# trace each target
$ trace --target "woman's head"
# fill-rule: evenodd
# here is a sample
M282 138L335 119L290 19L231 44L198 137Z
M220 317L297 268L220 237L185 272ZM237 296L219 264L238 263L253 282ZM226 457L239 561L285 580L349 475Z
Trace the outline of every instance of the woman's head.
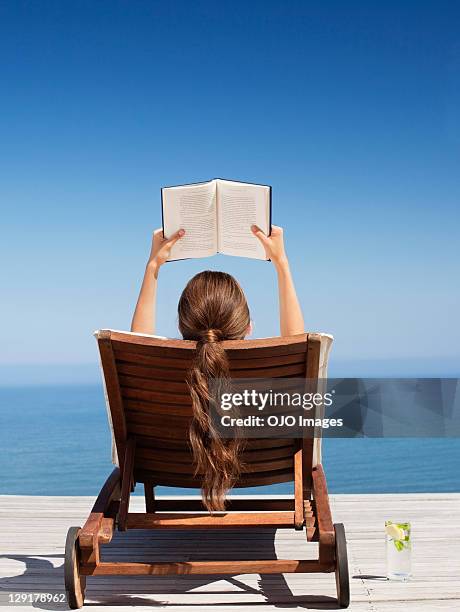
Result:
M213 342L214 341L243 339L250 329L250 321L249 310L244 293L237 281L230 275L222 272L210 271L204 271L193 277L186 286L181 296L178 307L179 323L179 329L184 339Z
M224 509L226 491L233 486L241 471L239 453L242 447L242 441L237 438L229 439L221 439L212 422L211 413L214 403L214 399L209 391L208 379L215 379L222 388L229 375L229 368L226 354L219 341L243 339L250 329L250 319L248 306L242 289L233 277L223 272L206 271L198 274L189 281L182 294L178 306L179 328L184 339L197 341L195 356L187 380L192 401L193 417L189 432L189 437L194 459L196 474L201 477L203 502L210 511Z

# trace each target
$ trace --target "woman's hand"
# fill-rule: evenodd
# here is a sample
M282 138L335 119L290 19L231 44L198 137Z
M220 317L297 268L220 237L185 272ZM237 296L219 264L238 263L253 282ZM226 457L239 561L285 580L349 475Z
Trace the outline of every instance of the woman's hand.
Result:
M251 230L264 246L267 257L271 259L276 269L278 280L279 303L280 319L280 331L282 336L290 336L304 333L304 322L302 313L289 267L287 256L284 248L283 233L283 228L276 226L272 226L271 236L267 236L258 226L252 226Z
M152 239L151 251L149 257L148 266L153 267L157 269L167 261L170 255L173 245L181 238L185 235L185 230L182 229L177 232L169 239L164 238L163 234L163 230L160 228L154 231Z
M132 332L147 334L155 334L155 328L156 293L158 273L160 266L166 262L170 255L172 246L185 234L185 230L180 230L168 239L164 238L162 228L153 231L151 250L138 299L132 321L131 328Z
M284 246L283 233L283 228L273 225L272 226L271 236L267 236L258 226L254 225L250 227L254 235L257 237L264 247L266 255L276 266L287 262L287 257Z

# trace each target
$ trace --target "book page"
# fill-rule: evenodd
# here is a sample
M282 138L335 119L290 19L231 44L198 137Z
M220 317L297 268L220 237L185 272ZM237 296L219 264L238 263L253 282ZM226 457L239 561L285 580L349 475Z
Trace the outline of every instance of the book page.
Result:
M164 233L168 238L180 229L185 229L185 235L172 248L169 261L180 259L206 257L216 254L217 248L216 189L215 181L206 183L173 187L162 188Z
M265 250L258 239L254 236L250 229L253 224L258 225L267 235L270 230L270 190L268 186L235 182L218 179L217 184L218 249L218 251L225 254L266 260Z

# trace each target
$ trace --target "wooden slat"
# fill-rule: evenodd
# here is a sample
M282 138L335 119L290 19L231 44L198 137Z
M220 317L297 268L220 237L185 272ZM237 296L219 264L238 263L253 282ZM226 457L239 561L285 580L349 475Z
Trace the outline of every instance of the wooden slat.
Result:
M285 528L294 528L294 512L289 512L229 513L216 513L212 515L208 513L197 514L163 513L148 514L142 513L129 513L127 519L127 529L153 529L157 528L168 529L184 529L233 528L238 527L245 528L256 527Z
M181 475L184 477L193 477L195 470L190 457L189 463L177 463L173 461L161 461L154 456L152 457L136 457L136 470L141 470L146 471L150 470L154 472L162 472L166 475L174 474ZM198 475L198 479L202 476Z
M301 353L305 350L306 334L301 334L297 336L239 341L223 341L223 347L227 352L229 359L246 359L272 357L290 354ZM164 340L139 336L133 336L119 332L110 332L113 346L115 351L125 351L131 353L161 357L172 358L190 359L192 352L195 348L195 342L180 340Z
M141 390L148 390L158 392L161 397L165 398L158 401L168 401L171 403L179 403L185 401L189 398L189 390L185 381L162 381L159 379L154 379L144 378L119 374L119 379L123 395L126 388Z
M166 416L162 414L141 412L136 410L126 410L126 417L127 423L132 422L141 423L150 426L167 427L174 427L183 429L188 428L193 417L191 411L186 416L170 414Z
M144 354L137 352L131 352L123 346L122 348L115 348L114 353L117 364L121 363L127 365L131 364L143 366L156 367L166 369L172 369L180 371L185 371L190 368L192 362L193 352L188 352L186 358L178 358L154 355ZM119 343L117 347L121 347Z
M226 499L226 511L294 511L294 499ZM180 511L184 512L189 511L205 511L202 500L194 499L172 499L160 498L155 501L157 511L166 511L171 512ZM312 516L311 511L309 516Z
M169 393L165 393L142 389L135 389L128 387L121 387L122 398L127 398L141 400L156 403L187 405L192 405L191 400L189 395L184 395Z
M317 383L317 379L319 371L319 364L321 344L321 339L319 335L315 334L308 334L306 361L306 384L305 391L311 393L316 392ZM311 489L312 485L311 474L313 466L314 437L305 432L303 440L302 457L303 499L309 499L311 494Z
M155 449L152 453L152 447L142 447L143 438L137 438L136 459L140 458L153 459L160 461L190 464L192 456L190 450L175 450ZM289 446L255 450L253 451L244 451L240 453L241 460L246 463L263 463L275 459L279 459L292 458L294 453L294 445Z
M193 475L195 470L194 466L191 462L187 463L183 463L171 461L163 461L155 456L149 457L140 457L136 456L136 469L143 470L151 470L156 472L173 473L188 475ZM290 457L275 460L258 462L246 462L242 465L241 474L251 474L266 473L271 471L292 469L293 463L293 459L291 455Z
M110 407L111 417L117 451L119 464L123 465L126 440L127 432L123 404L112 346L110 338L110 332L100 332L98 339L98 345L105 382L106 389Z
M242 474L239 481L235 484L234 488L258 486L263 486L265 485L293 481L293 469L288 470L278 470L270 472L265 472L261 474Z
M307 541L312 541L317 542L319 538L318 526L316 519L316 505L313 499L310 501L304 501L304 516L310 515L315 517L315 521L306 532L307 537Z
M138 424L145 425L150 428L154 428L160 431L164 429L174 428L175 430L188 432L188 429L192 420L192 416L186 417L169 415L166 419L163 415L155 414L147 414L139 412L128 411L126 413L128 430L131 424Z
M258 359L305 352L307 334L301 334L297 336L272 338L255 340L235 341L227 341L222 344L230 360L249 359Z
M250 359L244 358L235 358L233 359L229 357L230 371L253 369L268 368L275 366L281 366L295 364L305 364L305 358L306 348L303 344L303 350L298 353L292 353L276 355L271 357L253 357ZM264 362L259 364L259 359Z
M164 370L186 371L191 367L193 351L187 358L178 358L137 353L132 353L124 349L118 349L114 351L117 364L145 366L149 367L160 368ZM291 353L269 357L260 356L260 357L255 356L249 359L245 357L241 358L229 358L230 371L236 370L255 369L294 364L305 364L306 347L302 345L302 350L297 353Z
M144 378L151 380L164 381L171 381L184 382L189 368L186 369L174 367L166 368L148 366L123 362L117 360L117 368L119 375L130 376Z
M182 452L190 452L190 447L187 439L180 439L180 440L164 438L160 436L149 437L147 433L140 431L136 436L137 441L140 446L150 446L156 449L161 449L178 450ZM292 448L294 443L292 439L253 438L245 441L244 452L251 452L260 449L271 449Z
M150 436L154 438L158 437L164 439L168 439L180 443L184 440L188 440L189 436L189 428L180 426L175 428L167 423L163 424L164 425L158 424L152 426L139 422L128 420L128 424L129 434L137 438L137 434Z
M180 349L185 352L194 348L196 343L192 341L176 339L165 339L147 335L133 334L121 331L109 330L99 330L98 337L104 336L109 338L114 342L122 343L124 346L131 345L135 347L143 346L148 348L157 347L164 349L167 348ZM223 346L227 349L239 349L242 345L245 349L260 348L300 345L305 342L307 334L303 333L297 335L256 339L244 340L244 343L240 340L228 341L223 342Z
M251 439L247 440L245 448L246 451L253 450L261 448L274 448L287 446L291 446L295 443L292 439L259 438L255 439Z
M302 444L298 440L296 447L294 457L294 485L295 507L295 525L297 529L301 528L303 524L304 518L303 491L302 464Z
M191 417L192 413L192 409L190 405L170 404L157 403L127 398L125 396L124 401L125 408L127 412L153 414L164 416Z
M201 483L200 479L186 478L176 474L170 474L146 470L135 469L135 478L136 482L154 481L157 485L168 486L176 486L186 488L201 488ZM279 471L269 472L261 474L242 475L239 481L235 484L234 488L241 488L288 482L293 480L293 470L281 470Z
M214 574L225 575L234 575L255 573L260 574L305 573L333 572L333 565L322 565L313 560L289 560L273 559L275 560L246 561L198 561L155 563L105 562L100 564L90 575L115 575L119 574L128 575L180 575L201 574L210 575Z
M169 358L190 360L193 356L193 352L195 349L195 343L181 340L166 340L168 341L155 340L153 344L136 342L137 337L133 340L128 336L128 341L119 339L122 335L112 333L112 343L114 348L115 354L119 354L123 352L129 353L164 358Z
M295 364L279 365L270 367L258 368L235 369L230 372L230 376L235 379L242 378L273 378L304 377L305 373L305 364L302 363Z
M157 403L140 400L133 400L125 397L124 400L126 418L129 420L130 415L137 415L146 417L150 415L154 418L158 418L169 419L169 417L183 418L188 419L192 418L192 408L190 405L168 404ZM270 414L285 415L292 415L292 410L289 406L270 407Z
M294 444L289 444L291 445L269 448L251 449L246 446L244 450L241 454L242 461L253 462L263 462L272 459L290 457L292 460L295 450Z
M178 370L130 364L126 364L122 362L117 362L117 368L121 384L128 386L143 388L158 389L158 381L162 382L163 391L174 391L183 392L184 387L187 374L187 370L182 369ZM233 378L276 378L297 376L302 377L305 375L305 362L267 367L263 359L263 367L255 367L254 360L248 360L253 366L242 369L233 369L229 375ZM142 385L143 380L151 381L152 385ZM129 383L130 377L133 377L133 382Z
M120 503L118 517L118 526L119 530L124 531L126 528L126 519L128 514L130 497L133 480L133 473L135 454L136 442L135 438L130 437L127 441L122 475Z
M156 406L160 404L167 406L192 406L191 400L189 394L181 394L172 392L167 394L163 392L165 385L160 383L156 384L158 391L138 388L133 388L129 386L122 386L121 390L123 401L128 400L132 400L142 402ZM298 376L291 380L287 379L283 379L282 387L278 389L281 392L300 392L304 389L300 387ZM281 407L272 407L271 411L289 409ZM166 409L165 407L160 413L164 414ZM131 384L136 384L133 379Z

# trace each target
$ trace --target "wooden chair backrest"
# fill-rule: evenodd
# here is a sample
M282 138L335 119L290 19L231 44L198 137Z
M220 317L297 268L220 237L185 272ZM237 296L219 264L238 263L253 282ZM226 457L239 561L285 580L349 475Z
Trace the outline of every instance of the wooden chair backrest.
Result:
M185 381L195 350L195 342L180 340L166 340L153 337L101 329L97 336L118 457L122 466L127 438L136 438L134 465L134 480L158 485L201 488L200 479L194 477L194 468L188 442L188 431L192 414L190 396ZM320 348L320 337L316 334L302 334L297 336L222 342L229 360L231 377L251 378L305 377L315 380L318 376ZM294 477L294 458L299 449L299 441L286 439L267 439L249 439L243 454L244 471L237 486L242 487L265 485L292 481ZM308 479L312 468L313 440L303 441L303 475Z

